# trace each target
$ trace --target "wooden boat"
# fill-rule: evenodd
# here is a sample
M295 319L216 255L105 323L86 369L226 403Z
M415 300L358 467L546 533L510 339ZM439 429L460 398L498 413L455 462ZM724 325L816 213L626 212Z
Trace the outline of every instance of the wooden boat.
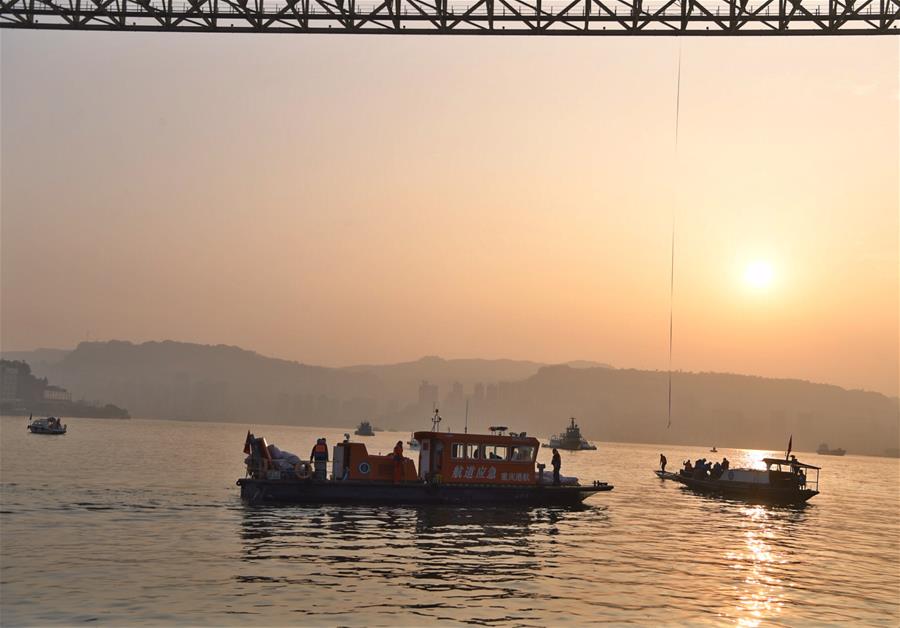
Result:
M674 480L697 492L756 503L785 504L797 504L805 502L818 494L818 473L821 468L800 462L795 458L787 459L765 458L766 469L728 469L718 477L688 475L683 471L675 473L656 471L656 475L662 479ZM808 478L807 473L812 470L816 472L815 479Z
M60 419L56 417L50 417L34 420L30 416L27 428L33 433L38 434L45 434L58 435L65 434L67 430L67 426L61 423Z
M566 450L596 450L597 446L588 442L582 435L574 417L570 417L570 424L563 433L551 436L548 447Z
M412 435L420 444L417 469L412 459L370 454L364 444L345 440L333 447L331 479L319 480L313 478L309 464L302 461L291 467L272 459L265 440L249 434L245 445L247 477L237 480L243 501L250 504L271 503L343 503L492 505L501 504L515 505L572 506L599 492L610 491L614 487L606 483L555 485L542 479L544 466L536 464L540 441L523 433L466 434L423 430Z

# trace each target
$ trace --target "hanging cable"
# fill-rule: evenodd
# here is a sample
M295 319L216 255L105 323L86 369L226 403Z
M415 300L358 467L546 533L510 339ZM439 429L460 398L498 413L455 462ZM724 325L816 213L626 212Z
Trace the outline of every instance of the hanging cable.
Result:
M671 245L670 274L670 314L669 337L668 376L668 400L667 429L671 428L672 418L672 370L673 336L674 290L675 231L675 209L673 207ZM676 89L675 127L674 140L674 149L676 168L676 180L677 178L678 148L680 114L681 50L681 39L678 38L678 55Z

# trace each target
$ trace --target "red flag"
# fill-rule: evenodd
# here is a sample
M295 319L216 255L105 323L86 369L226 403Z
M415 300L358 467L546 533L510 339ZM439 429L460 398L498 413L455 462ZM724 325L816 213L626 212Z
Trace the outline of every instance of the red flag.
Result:
M248 431L247 436L245 440L245 444L244 446L243 453L250 454L252 450L251 449L252 436L249 430Z
M788 459L790 455L792 447L792 434L789 439L789 442L786 455L785 454L785 459Z

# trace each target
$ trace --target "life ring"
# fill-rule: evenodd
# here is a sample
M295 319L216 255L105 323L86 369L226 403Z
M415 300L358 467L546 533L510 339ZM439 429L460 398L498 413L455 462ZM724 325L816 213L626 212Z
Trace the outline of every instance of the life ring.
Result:
M309 462L301 461L296 464L294 468L296 475L301 479L307 479L311 477L313 470Z
M366 475L370 473L371 467L369 463L365 461L363 461L358 465L358 469L360 473Z

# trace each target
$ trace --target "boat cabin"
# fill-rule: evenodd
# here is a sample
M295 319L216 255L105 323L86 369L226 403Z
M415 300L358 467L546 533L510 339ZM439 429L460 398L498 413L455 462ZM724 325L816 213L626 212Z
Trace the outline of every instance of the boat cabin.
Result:
M394 480L395 464L393 455L375 455L369 453L365 444L346 440L333 446L332 469L333 473L332 477L336 480L356 480L385 481L390 482ZM397 478L403 481L415 481L417 477L414 461L404 457L401 477Z
M538 440L523 433L506 432L506 428L493 428L491 435L475 434L445 433L433 431L416 432L413 437L420 443L419 458L419 479L429 482L442 483L477 484L534 484L537 480L535 465L540 444Z
M818 484L820 467L799 462L795 457L790 459L770 458L764 458L763 461L766 465L769 484L775 486L796 483L799 479L799 486L818 491ZM809 472L815 470L815 478L809 478Z

